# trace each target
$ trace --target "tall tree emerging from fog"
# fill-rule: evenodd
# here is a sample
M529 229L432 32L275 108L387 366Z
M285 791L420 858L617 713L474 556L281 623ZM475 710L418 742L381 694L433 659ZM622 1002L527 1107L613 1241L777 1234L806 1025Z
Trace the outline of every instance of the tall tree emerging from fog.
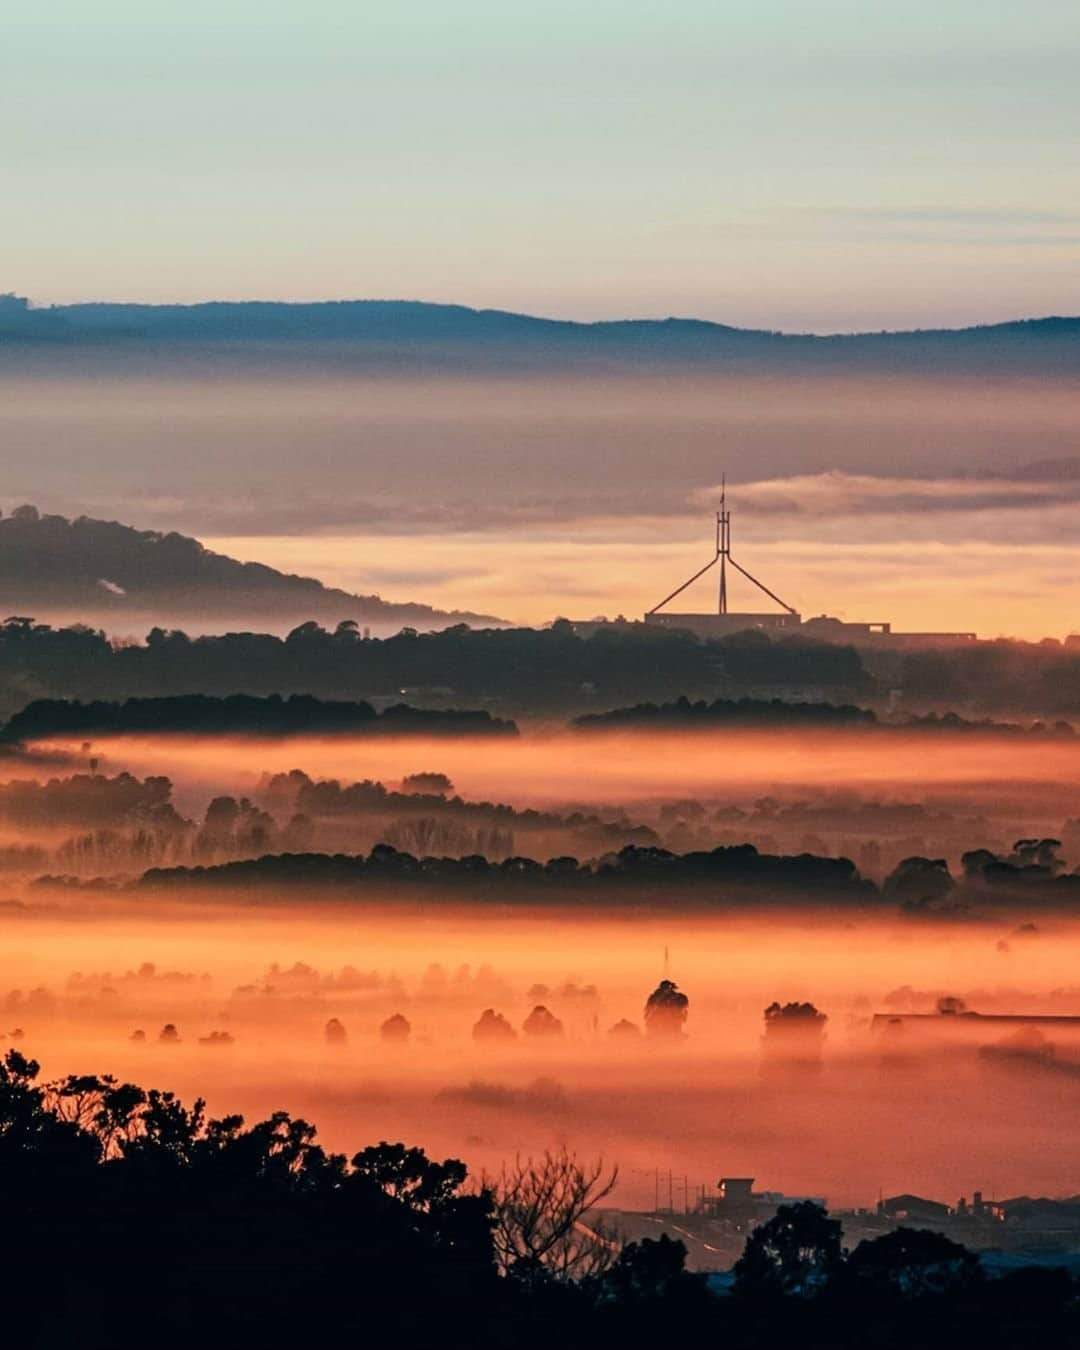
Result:
M644 1012L646 1030L649 1035L663 1037L676 1037L682 1035L689 1011L689 997L679 990L675 982L664 978L646 1001Z

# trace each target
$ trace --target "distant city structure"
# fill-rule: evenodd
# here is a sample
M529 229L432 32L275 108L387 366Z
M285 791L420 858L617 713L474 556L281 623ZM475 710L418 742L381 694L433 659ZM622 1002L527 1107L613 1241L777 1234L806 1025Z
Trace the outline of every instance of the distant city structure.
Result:
M875 1204L852 1208L831 1208L831 1216L841 1222L845 1244L851 1247L901 1228L919 1228L941 1233L1006 1268L1028 1264L1046 1264L1048 1256L1075 1269L1080 1257L1080 1195L1056 1198L1021 1196L990 1200L976 1188L969 1199L964 1195L954 1204L908 1192L879 1196ZM602 1215L625 1242L666 1233L686 1244L688 1268L707 1272L727 1269L742 1255L748 1233L776 1216L780 1208L808 1201L828 1209L825 1196L797 1195L755 1189L754 1177L724 1175L714 1186L692 1184L689 1179L657 1167L654 1172L655 1199L652 1210L605 1210Z
M693 632L700 637L717 637L748 629L785 630L801 628L803 622L800 614L737 562L731 554L731 514L726 504L726 480L722 488L720 509L716 514L715 554L707 563L645 614L645 624ZM666 606L717 565L719 565L718 605L716 613L662 613ZM779 611L753 612L729 612L727 592L727 570L729 565L778 606Z
M855 642L886 646L958 646L979 641L975 632L896 632L887 621L851 622L824 614L804 620L801 614L737 561L731 550L731 512L727 505L725 481L716 518L715 551L709 561L643 615L643 622L650 627L691 633L702 639L714 639L752 630L781 635L798 634L828 642ZM720 571L715 612L671 612L666 606L717 565ZM778 608L759 611L735 611L728 607L728 570L730 566ZM628 624L625 618L609 621L605 619L573 621L574 630L584 637L601 628Z
M698 1200L695 1212L731 1225L736 1231L743 1232L774 1216L780 1205L799 1203L808 1199L824 1208L828 1205L825 1197L793 1196L781 1192L755 1191L753 1177L721 1177L713 1194L703 1190Z

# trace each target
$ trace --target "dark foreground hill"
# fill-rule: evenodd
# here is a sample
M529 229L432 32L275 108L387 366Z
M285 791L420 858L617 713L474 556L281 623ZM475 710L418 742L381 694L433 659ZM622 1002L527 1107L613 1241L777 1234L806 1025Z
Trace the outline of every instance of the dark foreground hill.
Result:
M26 505L0 521L0 588L5 612L49 618L68 617L124 632L124 625L210 626L255 624L281 630L309 620L332 624L349 621L388 633L406 627L435 630L459 623L499 624L493 617L461 611L443 612L425 604L388 602L375 595L360 596L331 588L314 579L285 573L258 563L245 563L207 549L198 540L181 534L139 530L118 522L43 514Z

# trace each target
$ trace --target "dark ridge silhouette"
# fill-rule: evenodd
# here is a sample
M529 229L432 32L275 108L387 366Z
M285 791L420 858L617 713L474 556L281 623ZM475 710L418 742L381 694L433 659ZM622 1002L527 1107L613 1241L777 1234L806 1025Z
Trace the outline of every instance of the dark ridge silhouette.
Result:
M82 517L72 520L25 505L0 520L0 586L21 613L84 613L108 624L163 621L175 623L195 619L204 624L242 618L288 627L309 619L335 623L346 621L389 628L412 627L438 628L457 623L499 624L495 617L460 611L444 612L423 604L386 602L376 595L359 596L325 586L316 579L285 573L260 563L243 563L205 548L198 540L181 534L139 530L122 523Z
M778 369L800 368L1017 369L1074 368L1080 348L1080 319L1066 316L1024 319L969 328L821 335L741 328L692 318L636 319L590 322L551 319L500 310L402 300L341 300L309 303L216 301L198 304L83 303L35 309L19 296L0 297L0 345L29 344L51 349L90 346L129 350L225 345L227 358L249 349L314 348L329 356L343 347L384 364L402 359L448 366L611 363Z
M495 718L485 711L420 710L401 703L378 714L370 704L326 701L304 695L257 697L242 694L224 698L193 695L108 702L79 703L62 700L36 700L9 720L0 734L4 740L21 743L50 737L144 733L224 734L281 736L309 734L467 736L483 735L515 736L518 730L513 722Z

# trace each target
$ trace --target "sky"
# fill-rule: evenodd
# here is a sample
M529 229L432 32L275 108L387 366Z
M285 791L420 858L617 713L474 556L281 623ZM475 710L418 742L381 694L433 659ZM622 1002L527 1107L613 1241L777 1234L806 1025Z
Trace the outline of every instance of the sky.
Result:
M43 304L85 300L413 298L584 319L681 314L747 326L823 332L965 324L1080 311L1080 7L1072 0L912 0L902 7L861 0L550 0L542 6L490 0L257 0L42 0L5 11L0 56L0 284ZM445 379L297 367L286 379L237 365L201 369L54 364L32 379L11 355L0 366L0 435L6 470L0 501L190 533L233 555L317 575L346 588L539 622L561 615L639 614L699 563L721 474L734 486L740 558L802 612L998 634L1061 636L1080 626L1080 544L1075 538L1080 432L1080 382L1062 375L1041 379L790 379L545 377Z
M43 0L7 10L0 53L0 160L4 285L43 303L90 299L401 297L459 302L577 318L686 314L744 325L820 331L949 324L1080 310L1080 202L1077 188L1080 10L1072 0L912 0L902 7L862 0L550 0L542 6L491 0L213 0L96 0Z

